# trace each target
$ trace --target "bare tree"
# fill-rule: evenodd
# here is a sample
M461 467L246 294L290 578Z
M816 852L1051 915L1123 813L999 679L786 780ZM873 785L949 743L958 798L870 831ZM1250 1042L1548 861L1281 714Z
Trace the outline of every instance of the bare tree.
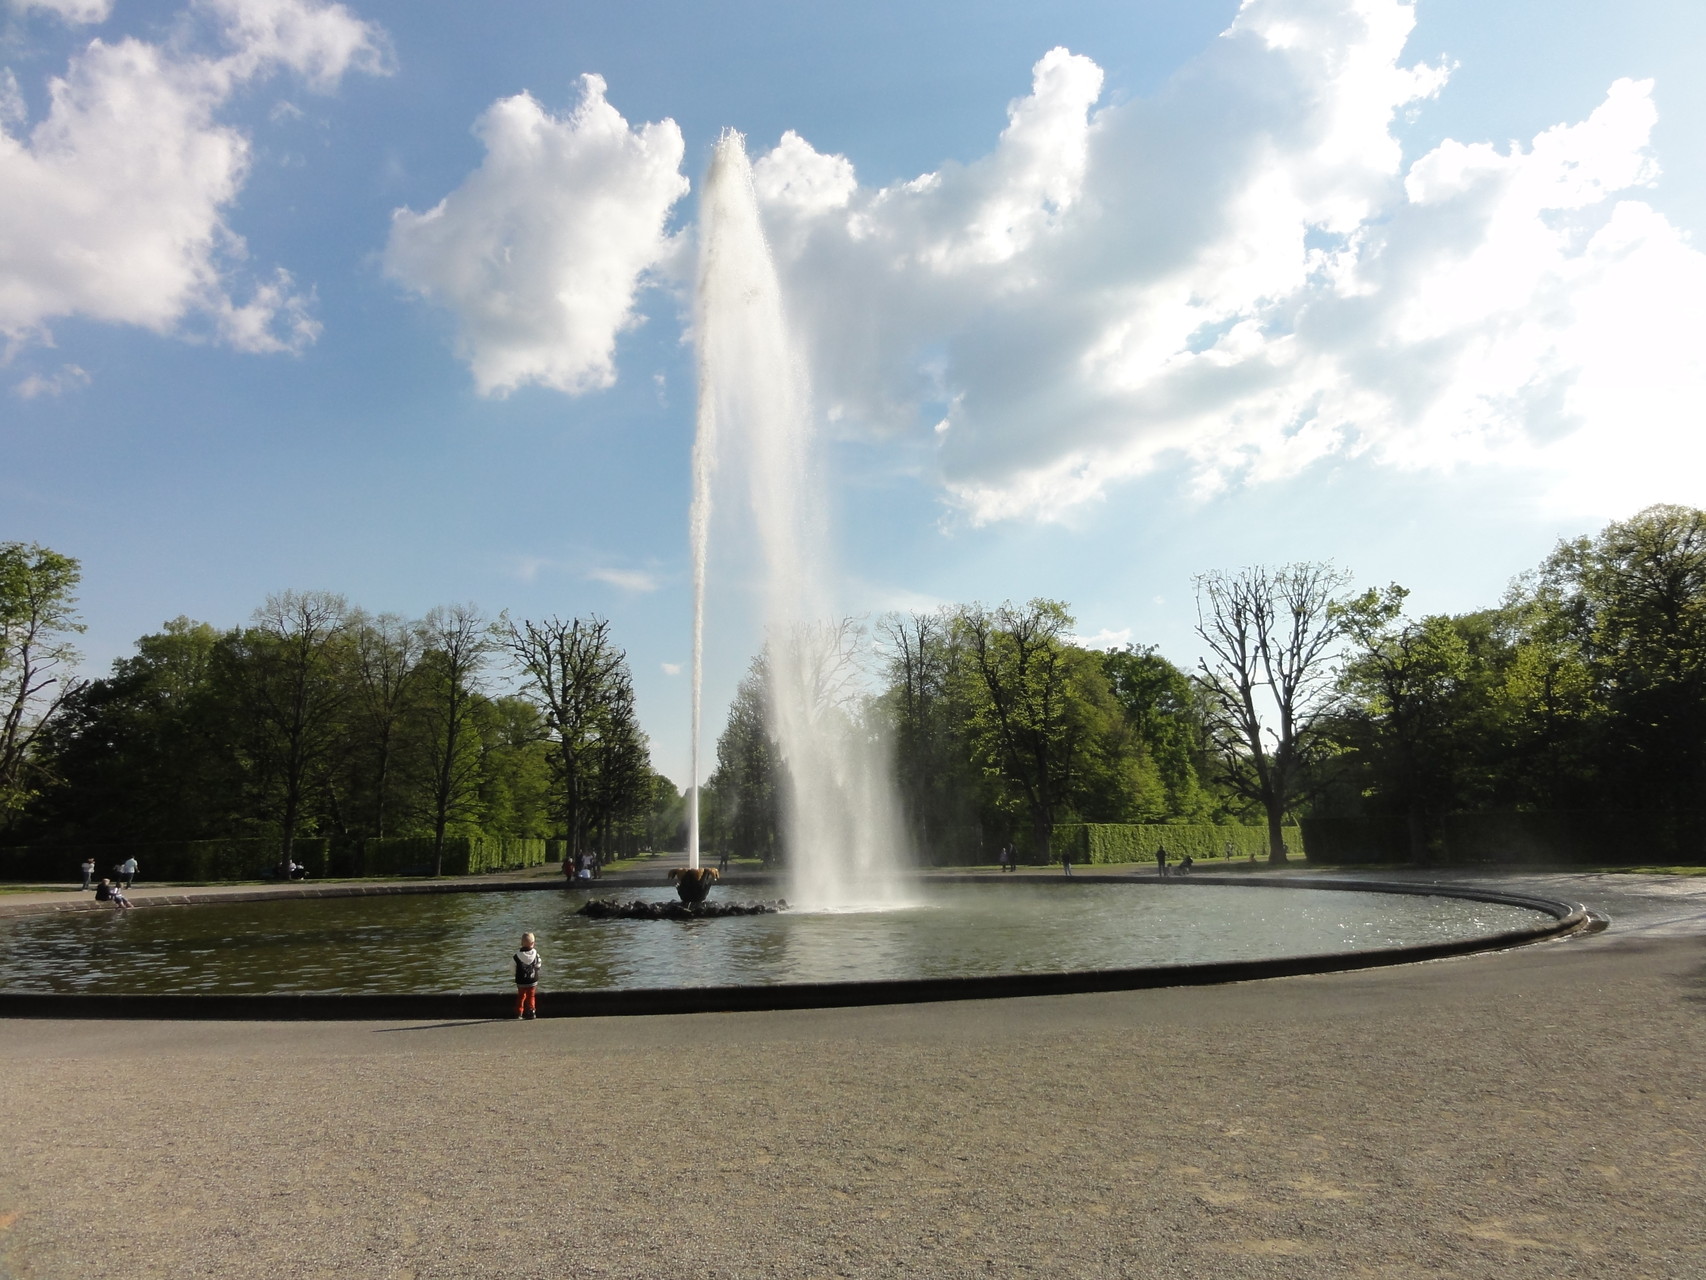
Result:
M1350 578L1328 563L1297 563L1274 568L1256 566L1232 574L1213 572L1197 576L1198 633L1211 652L1199 662L1198 679L1210 706L1210 729L1230 786L1243 797L1261 805L1266 815L1271 864L1287 862L1281 826L1298 796L1316 723L1331 701L1340 624L1332 605Z
M616 677L626 675L626 654L611 641L609 621L600 618L512 622L506 615L499 624L501 643L524 678L528 692L544 714L556 744L552 754L570 859L582 854L595 819L594 804L602 736L606 727L606 708Z

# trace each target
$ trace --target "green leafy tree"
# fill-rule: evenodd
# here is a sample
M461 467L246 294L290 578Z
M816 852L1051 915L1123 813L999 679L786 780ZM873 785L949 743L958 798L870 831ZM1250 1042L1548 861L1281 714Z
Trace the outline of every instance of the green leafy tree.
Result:
M180 617L136 641L136 655L115 660L110 675L87 682L74 692L41 741L41 751L57 781L33 808L28 830L29 839L100 842L121 839L183 839L227 835L241 827L244 809L244 777L229 747L236 708L219 700L208 677L223 637L210 625Z
M422 793L424 815L433 837L434 875L442 875L444 841L451 831L479 814L482 756L477 715L482 696L477 686L494 643L488 622L472 604L434 608L419 626L422 655L412 703L427 766Z
M961 686L970 710L968 733L985 773L1000 786L1005 810L1028 828L1033 858L1048 858L1053 826L1070 812L1091 736L1081 699L1075 699L1071 683L1075 670L1065 638L1074 620L1061 602L1037 599L1023 606L1005 604L992 610L979 605L963 606L953 619L957 638L966 655Z
M1383 590L1370 590L1335 607L1336 619L1352 648L1340 680L1347 701L1340 716L1341 736L1362 755L1378 787L1406 819L1412 859L1427 861L1445 811L1462 800L1461 783L1475 744L1466 740L1474 730L1486 728L1477 712L1487 705L1484 689L1477 680L1469 643L1454 619L1438 615L1411 621L1402 612L1407 590L1395 584Z
M886 667L887 689L878 706L892 743L897 787L916 847L938 861L963 862L975 858L983 844L978 804L984 784L967 737L967 710L958 696L965 653L957 640L953 610L944 608L931 613L891 614L880 620L877 630Z
M351 763L357 775L348 789L366 798L356 806L362 811L361 830L380 838L393 834L400 786L399 751L407 742L406 723L416 685L424 674L421 661L424 639L423 625L391 613L372 616L357 610L348 619L353 675L348 728Z
M549 758L548 730L537 706L526 698L506 696L492 699L480 698L473 704L480 758L478 826L486 833L521 838L548 838L552 833L550 814L554 786Z
M75 613L75 590L81 578L78 561L34 543L0 542L0 832L10 825L39 790L44 778L35 745L79 687L72 675L80 658L70 638L84 630Z
M1128 645L1102 655L1104 674L1136 739L1138 750L1159 780L1163 791L1159 804L1143 805L1143 821L1206 822L1215 815L1215 798L1204 782L1212 767L1212 747L1201 692L1188 676L1151 646Z
M708 847L743 856L757 856L766 867L774 865L781 853L781 822L785 776L779 747L771 733L769 670L767 656L757 655L736 690L724 728L717 742L717 769L704 787L701 799L701 836Z
M246 630L231 637L220 649L225 686L234 692L241 708L237 739L249 770L254 797L262 811L276 822L280 843L280 871L293 859L295 836L313 825L315 798L324 796L332 759L342 744L343 716L349 692L346 600L334 593L288 591L268 597Z
M1562 543L1541 569L1533 601L1553 614L1552 624L1572 640L1592 678L1596 700L1604 712L1600 725L1604 743L1602 774L1612 793L1601 798L1620 807L1674 810L1695 807L1706 790L1706 511L1660 504L1607 527L1599 536Z

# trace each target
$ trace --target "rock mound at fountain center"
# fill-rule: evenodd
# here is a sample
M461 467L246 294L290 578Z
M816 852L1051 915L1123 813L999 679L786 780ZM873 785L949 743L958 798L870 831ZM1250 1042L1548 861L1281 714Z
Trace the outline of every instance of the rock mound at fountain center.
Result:
M690 920L778 913L787 907L786 900L743 902L714 902L650 901L607 899L592 899L585 903L576 914L596 919Z

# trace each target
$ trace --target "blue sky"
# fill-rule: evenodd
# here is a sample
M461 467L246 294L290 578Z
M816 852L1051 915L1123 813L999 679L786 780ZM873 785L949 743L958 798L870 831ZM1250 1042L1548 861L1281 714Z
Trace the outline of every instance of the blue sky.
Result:
M282 588L335 589L366 608L416 614L454 600L524 616L601 612L629 651L658 766L684 781L689 584L686 526L694 385L686 325L697 186L722 128L744 132L829 449L840 605L852 613L1050 594L1074 605L1081 635L1155 643L1182 665L1194 661L1191 574L1259 562L1332 558L1368 584L1401 581L1424 612L1485 606L1556 542L1657 501L1706 503L1700 428L1706 209L1705 7L1676 0L1618 4L1376 0L934 5L313 3L307 0L0 0L0 538L40 542L81 559L90 673L180 612L228 627ZM711 732L759 638L732 523L714 562L707 702Z

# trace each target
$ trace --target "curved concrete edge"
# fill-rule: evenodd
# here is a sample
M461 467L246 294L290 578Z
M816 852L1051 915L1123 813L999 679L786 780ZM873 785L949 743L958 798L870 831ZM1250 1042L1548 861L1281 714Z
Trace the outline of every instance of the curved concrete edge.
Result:
M1396 892L1494 902L1531 908L1551 916L1551 922L1485 936L1417 946L1254 960L1068 972L835 983L543 992L539 995L539 1017L594 1017L792 1010L1095 993L1231 983L1390 966L1499 950L1569 935L1589 927L1591 915L1583 905L1480 888L1339 882L1308 884L1275 880L1286 887ZM0 1017L276 1021L504 1020L513 1016L513 992L388 995L266 994L240 995L139 995L0 992Z

